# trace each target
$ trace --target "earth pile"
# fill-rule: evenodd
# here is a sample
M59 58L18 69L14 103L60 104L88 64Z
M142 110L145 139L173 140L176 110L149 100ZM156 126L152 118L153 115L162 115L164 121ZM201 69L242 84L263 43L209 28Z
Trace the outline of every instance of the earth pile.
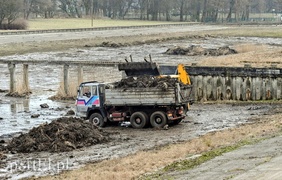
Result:
M22 134L18 137L13 138L11 142L6 146L7 150L25 153L44 151L55 152L60 152L69 151L80 148L90 146L96 144L105 142L109 140L108 133L104 132L100 129L89 122L87 122L79 118L71 117L63 117L48 123L50 124L46 123L32 129L26 134Z

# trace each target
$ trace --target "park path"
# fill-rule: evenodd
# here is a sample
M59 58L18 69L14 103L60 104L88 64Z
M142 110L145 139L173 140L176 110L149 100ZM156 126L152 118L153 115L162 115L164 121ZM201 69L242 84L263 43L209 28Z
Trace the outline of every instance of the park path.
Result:
M173 179L184 180L192 179L195 180L211 179L222 180L226 179L239 180L264 180L268 179L275 180L282 180L282 136L278 136L261 142L253 145L248 145L244 146L237 150L224 154L204 163L197 167L188 171L174 172L167 175Z
M46 33L30 34L7 35L0 35L0 45L11 43L17 43L34 42L51 41L72 40L89 38L106 37L132 36L137 35L146 35L162 33L175 33L199 31L217 30L222 29L228 28L223 26L201 25L188 25L186 26L172 26L162 27L136 28L105 30L91 31L69 32Z

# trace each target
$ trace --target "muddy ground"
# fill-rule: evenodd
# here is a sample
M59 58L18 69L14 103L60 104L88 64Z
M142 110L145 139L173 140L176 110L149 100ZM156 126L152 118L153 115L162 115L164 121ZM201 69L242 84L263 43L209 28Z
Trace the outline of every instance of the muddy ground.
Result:
M210 104L203 104L197 103L193 105L186 119L181 123L166 130L145 129L139 130L133 129L126 123L116 127L106 127L105 131L109 132L112 141L68 152L60 153L41 152L29 153L19 153L15 151L6 153L0 153L0 178L7 179L20 179L25 177L40 176L59 173L63 170L76 169L86 164L103 160L123 157L143 150L154 149L169 144L179 143L196 138L209 132L237 127L243 124L254 122L251 119L270 114L274 106L281 108L281 104L264 103L246 104L228 102L227 104L218 103ZM144 56L152 55L154 61L165 64L173 64L180 63L189 64L196 63L206 65L212 64L219 65L223 62L227 66L242 66L246 63L263 67L273 62L281 67L281 39L273 38L210 37L205 38L174 40L162 42L141 44L134 46L122 46L117 48L101 47L85 47L84 43L78 47L58 52L42 52L0 57L4 59L69 60L89 60L98 61L103 60L122 61L131 54L135 60L142 60ZM62 77L62 67L42 65L44 66L32 65L30 71L30 85L33 93L28 97L23 99L6 97L4 92L1 93L0 106L1 113L0 118L0 140L8 141L22 132L27 133L31 128L46 122L50 122L65 115L69 109L74 109L73 102L68 101L62 102L52 101L47 98L57 93ZM205 48L216 48L224 46L235 48L243 44L249 46L234 56L223 56L223 61L217 58L207 61L205 57L199 56L191 57L166 55L165 52L170 48L179 46L186 47L193 45L200 45ZM121 74L114 68L95 68L95 74L92 67L85 67L84 80L94 80L111 82L121 79ZM22 39L17 35L12 38L2 37L1 43L32 42L38 42L46 39L54 41L72 37L79 39L87 35L73 33L72 36L55 34L41 35L25 35ZM1 76L0 82L2 90L7 90L9 77L7 66L0 64ZM188 29L181 29L181 31L205 31L226 28L226 27L195 26ZM262 62L258 64L253 60L254 54L259 49L262 55L268 58L270 52L273 59L262 58ZM95 36L114 36L117 31L109 32L97 32ZM123 32L124 36L134 33L140 36L141 30L130 30L130 32ZM144 34L157 33L164 29L148 29ZM75 67L72 67L71 75L76 83L76 74ZM50 107L44 110L39 106L46 102ZM21 67L16 72L21 82ZM172 28L171 32L178 32L178 28ZM38 118L30 118L35 114L40 114ZM227 63L226 59L231 57L232 61ZM244 59L238 61L240 57Z
M184 121L178 125L170 127L168 130L157 130L150 128L138 130L139 129L133 129L127 124L122 124L122 126L114 127L107 127L103 129L107 132L110 132L111 141L107 143L98 144L90 147L86 147L68 152L60 153L39 152L31 153L16 153L14 154L8 153L6 158L2 162L7 163L4 169L0 170L0 177L11 179L18 179L32 175L41 176L43 175L57 173L63 170L77 168L87 163L126 156L142 150L147 150L166 145L183 142L200 136L210 132L238 126L247 123L252 123L251 118L256 118L268 113L274 106L281 106L266 104L260 105L252 104L248 105L224 104L195 104ZM28 167L28 164L31 164L35 163L35 167ZM59 163L61 166L57 167Z

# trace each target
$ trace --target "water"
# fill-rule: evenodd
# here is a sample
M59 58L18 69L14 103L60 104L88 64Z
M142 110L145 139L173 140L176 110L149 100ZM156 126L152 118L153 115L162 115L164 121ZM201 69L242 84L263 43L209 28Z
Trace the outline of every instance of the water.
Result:
M6 97L1 92L0 117L0 137L9 137L9 136L23 131L27 131L33 127L41 124L46 122L50 122L55 119L65 115L69 109L69 105L72 109L74 105L69 102L60 102L52 101L48 99L48 95L52 94L48 93L44 95L32 96L29 98L16 98ZM48 103L49 107L50 108L44 109L39 106L44 103ZM31 118L32 115L39 115L39 118Z

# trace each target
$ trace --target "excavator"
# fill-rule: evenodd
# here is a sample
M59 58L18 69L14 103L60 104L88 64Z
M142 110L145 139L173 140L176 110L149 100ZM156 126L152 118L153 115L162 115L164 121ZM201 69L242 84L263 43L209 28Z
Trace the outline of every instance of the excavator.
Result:
M179 82L180 82L185 85L191 85L191 81L188 73L186 72L185 67L183 64L178 64L177 67L176 71L174 75L165 75L160 72L160 70L159 66L156 62L152 62L151 56L148 57L150 57L150 61L149 61L145 58L144 57L144 62L134 62L132 61L132 57L130 56L131 61L130 62L126 59L125 58L126 63L122 63L118 65L119 72L120 71L124 71L128 77L134 76L135 77L146 75L159 77L160 78L169 77L173 78L177 78Z

